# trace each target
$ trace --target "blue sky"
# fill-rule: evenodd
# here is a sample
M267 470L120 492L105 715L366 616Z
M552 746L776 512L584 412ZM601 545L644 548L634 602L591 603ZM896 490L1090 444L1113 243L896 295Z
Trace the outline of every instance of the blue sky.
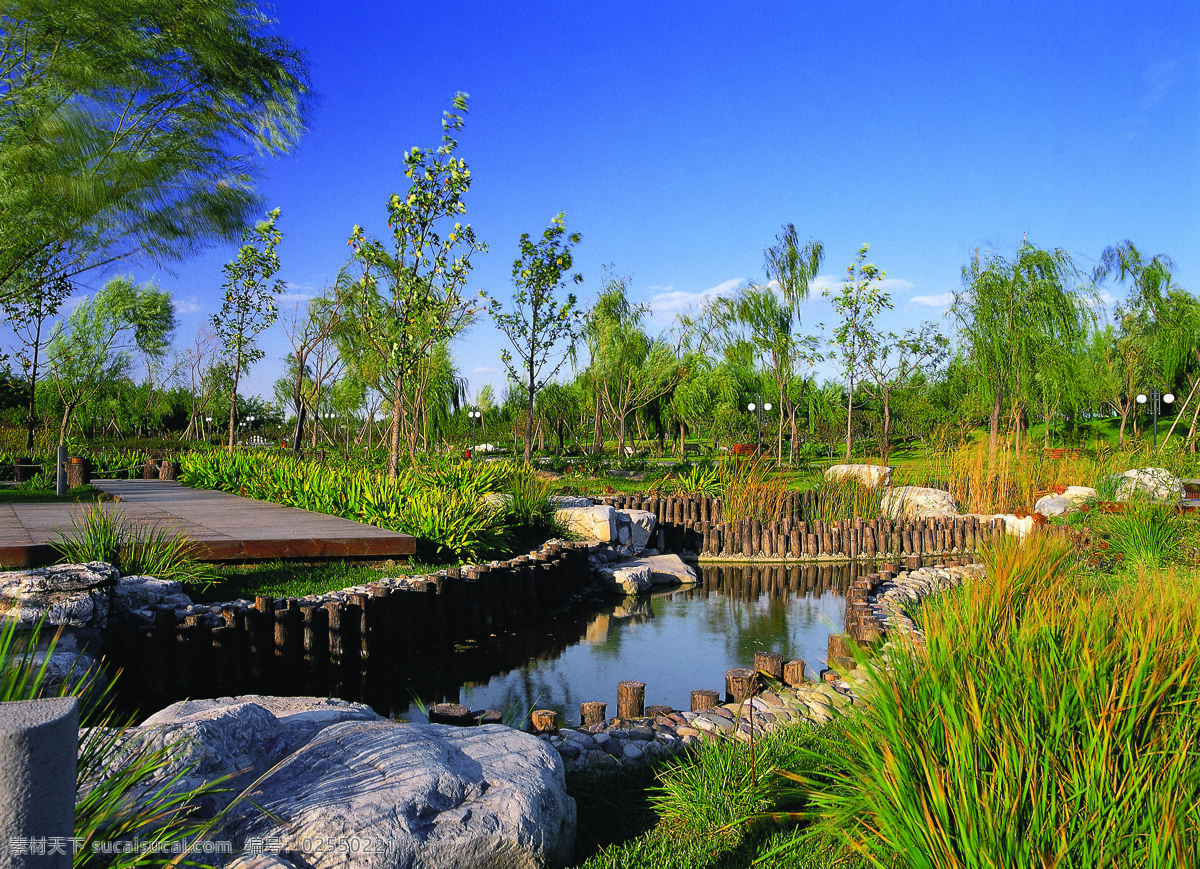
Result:
M1025 234L1038 245L1065 248L1089 271L1105 246L1130 238L1146 253L1169 253L1182 287L1200 290L1200 14L1194 2L900 3L799 0L743 3L415 2L282 0L275 10L280 32L308 53L317 100L309 132L293 155L263 165L264 206L281 208L283 271L291 306L331 282L348 255L346 240L354 224L385 235L387 196L404 188L402 152L439 143L441 115L456 90L470 93L470 110L459 148L474 176L466 217L491 250L477 258L473 286L508 302L519 234L539 234L559 210L584 239L575 252L584 303L596 297L604 263L631 277L631 296L654 307L653 326L665 329L676 311L744 281L763 281L762 254L785 222L825 244L824 284L835 285L863 242L891 280L894 328L941 318L973 249L1013 252ZM124 269L173 291L180 311L179 347L219 305L221 266L235 254L230 245L166 271ZM502 391L501 336L484 320L453 345L461 374ZM262 341L268 357L250 370L249 391L268 394L288 346L281 324ZM832 321L828 304L815 299L804 313L806 330Z

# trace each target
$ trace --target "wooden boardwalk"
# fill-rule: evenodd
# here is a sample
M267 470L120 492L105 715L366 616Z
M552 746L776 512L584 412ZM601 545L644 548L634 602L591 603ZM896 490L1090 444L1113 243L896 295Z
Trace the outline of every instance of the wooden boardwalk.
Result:
M409 556L415 552L415 537L352 521L215 491L186 488L175 482L134 480L98 480L91 484L118 499L103 505L108 511L119 511L141 527L173 529L190 537L196 547L196 558L207 561L254 561L280 558L321 560L336 558L385 559ZM48 565L58 559L50 545L60 530L69 532L74 521L90 504L89 503L0 504L0 565L9 568Z

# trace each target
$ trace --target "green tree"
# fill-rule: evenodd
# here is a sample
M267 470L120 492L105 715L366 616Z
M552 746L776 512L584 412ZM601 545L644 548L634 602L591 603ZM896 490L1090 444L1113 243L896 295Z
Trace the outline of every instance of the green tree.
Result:
M77 409L107 385L115 383L126 376L131 366L131 351L135 348L150 356L164 354L176 324L169 294L148 283L136 288L129 278L113 278L89 301L85 300L72 314L64 326L61 322L55 326L47 351L47 361L63 411L58 442L65 443L72 416Z
M470 226L457 221L466 211L465 197L472 180L465 159L455 156L467 106L467 94L457 93L453 100L453 111L444 113L442 143L435 151L414 147L405 154L405 176L412 180L407 195L393 194L388 203L389 225L392 231L391 250L355 225L349 242L362 273L359 279L342 283L349 311L355 316L354 342L381 361L379 387L393 405L389 443L389 475L398 476L401 430L409 430L409 456L414 462L419 410L408 403L422 393L408 389L430 349L455 337L471 323L480 306L478 300L464 296L473 254L486 250Z
M575 295L570 292L560 303L554 294L562 290L573 263L572 249L582 238L581 233L566 234L564 214L560 212L536 243L526 232L520 238L520 258L513 262L512 276L515 287L512 313L503 313L499 302L492 302L491 314L496 326L506 335L517 354L517 365L511 352L506 349L501 352L501 359L511 378L521 380L525 386L527 423L524 458L528 465L531 455L535 400L545 383L556 375L569 354L563 351L552 364L556 347L564 342L570 345L578 336L581 326ZM575 284L582 283L582 276L577 273L568 278Z
M609 275L605 287L588 315L583 332L591 355L591 379L598 408L603 407L616 429L620 448L624 448L626 441L626 425L631 415L657 397L666 394L689 368L666 341L646 335L642 325L649 308L629 303L627 295L627 278ZM594 434L593 449L600 449L600 416L598 412Z
M309 89L302 55L284 39L268 32L272 23L251 0L195 0L185 3L144 0L4 0L0 5L0 294L16 290L10 280L39 258L57 252L60 273L68 275L138 253L158 262L177 260L214 241L235 238L254 207L255 152L274 155L289 152L302 131Z
M837 361L846 379L846 398L845 461L850 462L852 447L852 425L855 385L868 368L868 359L878 351L875 318L881 311L892 307L890 297L882 288L885 272L866 260L870 245L864 244L860 247L856 260L848 268L840 290L835 296L826 289L824 296L832 296L833 307L840 317L840 322L833 330L832 339L837 349L830 353L830 358Z
M981 259L977 254L963 270L963 289L956 294L950 311L958 323L965 350L989 399L989 464L994 467L1002 412L1007 402L1017 434L1033 387L1037 356L1059 346L1073 346L1090 319L1089 309L1075 281L1077 273L1070 256L1062 249L1043 250L1025 241L1011 260L996 252Z
M949 351L949 340L931 323L927 322L918 327L908 329L901 335L888 331L867 330L864 335L867 345L863 360L865 370L873 382L873 390L882 402L881 457L884 466L889 462L892 421L892 398L898 389L920 388L928 385L928 369L941 363ZM890 295L880 291L888 300L885 307L891 308Z
M34 430L37 419L36 408L36 388L39 371L40 352L49 341L45 328L49 320L54 317L71 291L71 282L61 274L57 259L51 253L43 251L27 263L10 281L11 292L0 294L0 304L22 344L16 355L27 378L26 452L33 452Z
M275 299L284 289L284 282L279 279L272 280L281 267L276 249L283 238L275 223L279 215L279 208L267 213L266 220L243 231L243 243L236 258L222 267L226 280L223 286L224 298L221 311L211 317L212 326L219 337L230 365L232 388L228 422L228 450L232 453L235 438L238 388L241 374L264 355L255 342L257 335L272 325L279 314Z

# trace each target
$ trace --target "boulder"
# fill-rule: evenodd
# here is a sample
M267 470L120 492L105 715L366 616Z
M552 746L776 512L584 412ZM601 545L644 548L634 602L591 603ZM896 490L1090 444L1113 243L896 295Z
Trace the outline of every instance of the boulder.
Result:
M1184 486L1182 481L1163 468L1144 468L1129 470L1120 475L1115 475L1117 482L1115 496L1116 501L1128 501L1137 496L1147 497L1152 500L1170 503L1179 503L1185 496Z
M1063 515L1076 510L1085 503L1098 500L1098 494L1094 488L1079 486L1069 486L1060 494L1045 495L1036 502L1034 510L1047 516Z
M154 607L158 608L169 606L177 610L185 609L193 603L179 582L172 580L165 580L147 576L129 576L120 578L113 588L109 617L115 618L131 614L140 616L144 619L152 620L153 616L148 608Z
M100 629L106 627L113 588L119 578L119 571L104 562L92 562L85 565L67 564L35 569L0 573L0 615L15 619L19 627L30 628L44 619L47 624Z
M590 507L562 508L556 511L556 519L569 530L587 540L597 540L603 542L614 542L617 529L615 511L613 507L608 505L598 505Z
M646 556L621 562L618 568L627 570L638 568L647 568L650 572L650 582L655 585L666 584L680 584L689 585L698 582L696 571L675 554Z
M576 821L576 803L566 794L563 763L555 748L533 736L498 724L464 728L437 725L400 724L387 721L347 721L324 728L316 738L278 763L255 788L249 801L236 804L213 837L277 843L270 852L295 865L354 867L368 869L563 865L572 856ZM358 842L358 849L337 850L342 841Z
M947 491L923 487L903 486L887 490L881 500L881 512L884 517L891 519L913 519L940 516L957 515L958 508L952 495Z
M655 530L656 524L656 517L653 512L642 510L617 510L618 517L625 517L628 521L631 533L630 546L634 555L638 554L648 546Z
M637 595L649 590L651 586L651 572L649 566L631 566L623 565L619 567L603 568L597 571L601 579L610 583L612 592L624 595Z
M299 749L325 728L346 721L379 721L384 720L368 706L335 699L308 697L275 697L248 695L239 697L177 702L149 716L139 727L129 729L128 738L151 750L170 745L178 746L170 764L158 773L156 781L171 782L169 790L181 793L222 776L236 774L225 793L218 795L217 804L224 807L239 791L277 762Z
M1013 514L995 514L989 518L1004 520L1006 534L1022 539L1032 533L1037 524L1035 516L1031 514L1025 517L1019 518Z
M892 467L863 464L837 464L829 467L824 474L824 480L829 481L834 481L850 479L858 481L867 487L876 488L886 488L891 486Z
M593 502L587 497L575 495L551 495L550 500L558 509L568 508L589 507L594 506Z

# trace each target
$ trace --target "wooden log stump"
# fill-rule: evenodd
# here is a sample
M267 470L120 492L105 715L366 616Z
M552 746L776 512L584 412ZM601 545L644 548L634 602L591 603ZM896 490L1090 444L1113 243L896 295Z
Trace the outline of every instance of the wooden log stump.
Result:
M585 701L580 704L580 716L582 725L587 726L599 724L603 724L606 719L606 715L607 703L600 701Z
M645 683L634 680L625 680L618 683L618 689L617 718L640 718L644 716L644 709Z
M751 696L754 680L754 671L749 668L732 668L726 671L726 702L733 703L738 703L747 699Z
M777 681L783 678L783 659L780 653L764 651L756 651L754 655L754 671L764 674Z
M534 710L531 714L531 724L532 728L535 733L552 733L558 731L557 722L557 713L553 710L539 709L541 710Z
M718 704L720 694L717 691L708 689L699 689L691 691L691 712L699 712L713 708Z
M647 706L644 713L646 718L655 718L668 715L674 712L674 708L668 705L660 705L655 705Z
M473 716L479 724L499 724L503 723L503 715L499 710L488 709L473 713Z
M160 464L158 478L163 481L175 481L178 479L180 467L178 461L172 460L163 460Z
M438 703L428 709L428 717L429 723L444 724L458 726L469 726L475 724L475 719L470 709L462 704L454 703Z
M788 686L797 687L801 685L805 682L805 664L803 660L792 660L785 663L783 674L783 680Z

